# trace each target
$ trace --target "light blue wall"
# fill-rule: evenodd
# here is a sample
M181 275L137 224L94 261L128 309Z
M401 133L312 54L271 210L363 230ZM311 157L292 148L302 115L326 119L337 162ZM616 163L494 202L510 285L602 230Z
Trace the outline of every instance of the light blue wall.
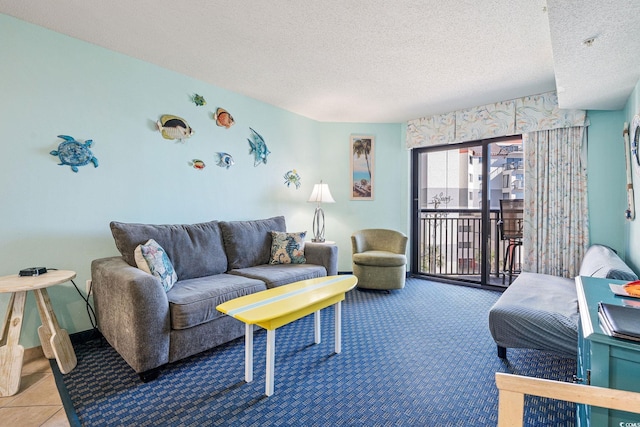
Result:
M339 245L339 271L351 271L350 234L363 227L390 227L408 232L408 158L401 124L341 124L317 122L168 70L4 16L0 14L0 68L0 128L3 166L0 170L2 217L0 224L0 275L14 274L23 267L43 266L74 270L78 273L76 282L84 293L92 259L118 254L107 224L112 220L153 223L187 223L212 220L242 220L285 214L289 231L311 230L314 206L306 201L314 184L322 179L328 184L337 203L325 206L327 238ZM375 200L367 202L349 200L349 136L353 133L375 136ZM84 303L70 283L51 288L50 295L60 323L72 333L90 328ZM99 167L85 166L76 174L48 153L58 147L60 133L95 141L92 149L100 163ZM196 132L185 144L164 140L154 128L154 122L164 113L185 117ZM266 165L254 166L247 141L250 126L263 136L272 152ZM36 329L40 321L29 294L21 343L27 348L39 345ZM210 115L219 106L225 108L235 117L236 125L228 130L216 126ZM215 166L216 151L227 151L234 156L237 164L228 170ZM285 187L283 175L295 167L303 178L300 190ZM203 95L209 104L198 108L188 98L193 92ZM208 164L201 172L188 166L189 160L200 158ZM0 295L0 317L4 316L8 295Z
M625 233L626 221L624 213L627 207L626 194L625 150L622 134L624 116L622 111L588 111L589 124L588 132L588 196L590 231L590 240L591 244L599 243L612 247L624 258L626 245Z
M118 255L107 225L112 220L155 223L186 223L216 219L234 220L286 215L289 230L310 230L314 206L306 202L314 183L322 179L329 184L337 203L325 206L327 237L339 245L339 271L350 271L350 234L358 228L387 227L409 232L409 153L404 147L404 124L350 124L317 122L177 73L28 24L0 14L0 77L0 124L3 166L0 170L0 198L2 205L0 227L0 275L13 274L27 266L48 266L74 270L79 274L76 282L83 292L93 258ZM640 265L640 230L637 220L629 224L622 219L625 206L623 155L620 137L623 122L638 113L640 92L637 86L623 112L589 112L589 191L591 240L623 250L637 272ZM366 134L375 136L375 201L352 201L349 197L349 135ZM60 323L72 333L90 328L83 300L69 283L52 288L50 294ZM57 147L59 133L94 141L93 150L101 166L85 166L75 175L69 168L60 166L49 152ZM183 144L162 139L152 124L163 114L174 114L186 118L197 133ZM267 164L254 167L247 141L250 126L263 135L271 151ZM30 294L21 342L26 348L39 345L36 331L39 319ZM209 115L219 106L228 109L236 120L236 125L228 130L215 126ZM237 164L227 171L214 165L216 151L227 151L234 155ZM294 167L301 174L303 184L300 190L284 187L283 174ZM194 92L205 96L209 105L198 108L188 100ZM209 166L200 172L186 165L192 158L202 158ZM8 296L0 294L0 318L4 317Z
M634 170L633 177L633 182L635 194L635 203L636 219L628 223L625 230L625 235L627 239L627 252L628 250L627 260L636 272L640 272L640 174L638 170ZM628 100L624 112L624 119L631 125L634 116L640 113L640 80L636 85L634 90Z

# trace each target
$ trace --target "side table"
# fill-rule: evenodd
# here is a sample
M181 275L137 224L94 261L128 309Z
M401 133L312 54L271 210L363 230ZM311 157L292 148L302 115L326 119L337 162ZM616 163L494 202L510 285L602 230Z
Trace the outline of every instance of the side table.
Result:
M67 331L60 328L53 310L46 288L69 281L76 277L76 272L65 270L51 270L46 273L38 276L27 276L23 277L16 275L0 277L0 293L11 293L8 309L0 333L0 396L10 396L15 394L19 391L24 351L24 347L19 345L19 341L23 319L27 292L33 290L42 324L38 329L38 333L44 354L48 359L56 358L60 371L64 374L70 372L78 363Z

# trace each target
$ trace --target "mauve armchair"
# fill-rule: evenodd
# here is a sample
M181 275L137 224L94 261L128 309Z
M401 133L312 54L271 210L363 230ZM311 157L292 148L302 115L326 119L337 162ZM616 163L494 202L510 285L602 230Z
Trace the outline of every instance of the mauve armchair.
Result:
M407 236L399 231L384 229L365 229L354 232L351 237L352 245L353 274L358 278L358 288L386 290L399 289L404 288L406 273L406 258Z

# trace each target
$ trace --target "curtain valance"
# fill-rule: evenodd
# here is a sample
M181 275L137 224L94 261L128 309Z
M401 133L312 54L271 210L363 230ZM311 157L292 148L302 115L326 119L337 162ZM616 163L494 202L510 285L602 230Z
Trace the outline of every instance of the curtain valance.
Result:
M555 91L485 105L433 116L412 120L407 123L406 144L409 149L419 147L448 144L467 141L522 134L537 131L580 126L585 126L586 118L586 110L565 110L558 107L557 95Z

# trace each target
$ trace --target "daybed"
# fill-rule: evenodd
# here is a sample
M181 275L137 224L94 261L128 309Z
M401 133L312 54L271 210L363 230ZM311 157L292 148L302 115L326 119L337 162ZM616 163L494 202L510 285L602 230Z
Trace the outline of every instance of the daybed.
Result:
M157 376L162 365L179 360L237 338L244 334L244 324L217 311L216 306L231 299L295 281L337 274L337 246L331 245L304 243L304 254L292 263L281 263L277 258L272 264L272 232L286 232L285 218L281 216L262 220L246 221L216 221L187 225L153 225L112 222L110 226L116 245L122 256L94 260L91 267L92 285L98 328L109 343L140 376L145 382ZM166 292L161 279L137 267L135 252L148 242L152 238L166 253L178 279ZM289 247L294 242L287 240Z
M489 328L498 349L498 357L506 358L506 348L526 348L550 351L560 355L574 357L577 353L578 314L577 293L574 279L563 278L550 275L522 272L504 292L489 312ZM637 280L637 276L617 255L612 249L602 245L593 245L587 251L580 266L579 275L624 280Z

